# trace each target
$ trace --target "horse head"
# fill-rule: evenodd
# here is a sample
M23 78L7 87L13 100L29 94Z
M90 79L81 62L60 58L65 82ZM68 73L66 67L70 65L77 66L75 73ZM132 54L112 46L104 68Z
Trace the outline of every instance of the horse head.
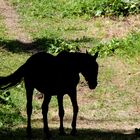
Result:
M87 53L85 54L85 58L84 62L82 62L83 67L81 72L82 74L85 78L85 79L87 82L90 89L95 89L97 85L98 68L98 62L97 64L96 60L98 56L98 52L94 54L96 55L92 56L91 54Z

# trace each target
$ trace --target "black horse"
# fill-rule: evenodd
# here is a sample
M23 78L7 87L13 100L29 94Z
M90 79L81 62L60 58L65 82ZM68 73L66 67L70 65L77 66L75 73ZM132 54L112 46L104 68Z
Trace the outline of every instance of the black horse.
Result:
M65 133L63 125L64 110L63 107L63 95L68 94L71 100L73 107L73 112L72 129L71 134L74 135L76 134L76 123L78 110L77 99L76 88L80 78L78 73L81 73L85 78L87 82L90 89L94 89L97 85L98 65L96 61L96 59L98 55L98 53L97 53L93 56L87 53L72 53L64 51L62 51L56 56L54 56L48 53L42 52L40 52L30 57L27 61L12 74L6 77L1 77L0 80L0 89L6 89L9 87L17 85L24 78L27 100L27 114L28 118L27 123L27 133L29 137L31 134L31 124L32 104L33 89L35 88L39 91L44 94L44 98L42 106L42 110L44 126L44 132L48 135L46 136L50 136L50 132L49 131L47 117L48 109L48 105L51 99L51 96L56 95L57 95L59 109L60 125L59 130L61 135L64 135Z

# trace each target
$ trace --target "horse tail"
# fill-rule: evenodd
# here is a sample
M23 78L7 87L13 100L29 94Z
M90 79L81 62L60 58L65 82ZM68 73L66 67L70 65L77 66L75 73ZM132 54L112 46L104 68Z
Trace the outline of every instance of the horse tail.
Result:
M16 85L19 84L24 76L25 66L25 64L20 67L13 73L5 77L0 77L0 89L3 90Z

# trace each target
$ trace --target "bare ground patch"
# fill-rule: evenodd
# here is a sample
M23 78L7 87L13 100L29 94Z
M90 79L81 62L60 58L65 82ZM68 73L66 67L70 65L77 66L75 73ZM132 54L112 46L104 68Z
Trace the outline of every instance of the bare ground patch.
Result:
M7 34L13 38L13 39L18 40L25 43L30 43L32 39L31 38L24 30L19 23L20 18L13 7L10 4L7 0L0 0L0 14L3 16L5 25L7 28Z
M92 37L96 37L101 39L106 42L107 41L113 38L120 38L124 37L129 33L134 31L138 31L140 28L140 15L132 16L134 15L126 17L125 17L121 19L117 18L110 18L104 17L106 18L101 17L97 18L94 18L86 22L85 21L86 28L87 26L87 30L86 32L87 36Z

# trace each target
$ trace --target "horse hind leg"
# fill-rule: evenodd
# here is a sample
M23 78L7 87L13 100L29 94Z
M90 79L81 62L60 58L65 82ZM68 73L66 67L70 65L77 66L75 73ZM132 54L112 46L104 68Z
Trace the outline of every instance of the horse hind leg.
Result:
M59 110L60 126L59 129L60 133L58 134L62 135L66 135L65 130L64 132L63 120L64 114L63 101L63 95L58 95L57 97Z
M32 107L32 103L33 89L31 86L26 83L25 82L26 94L27 102L26 106L27 112L27 136L30 137L32 136L31 127L31 121Z

